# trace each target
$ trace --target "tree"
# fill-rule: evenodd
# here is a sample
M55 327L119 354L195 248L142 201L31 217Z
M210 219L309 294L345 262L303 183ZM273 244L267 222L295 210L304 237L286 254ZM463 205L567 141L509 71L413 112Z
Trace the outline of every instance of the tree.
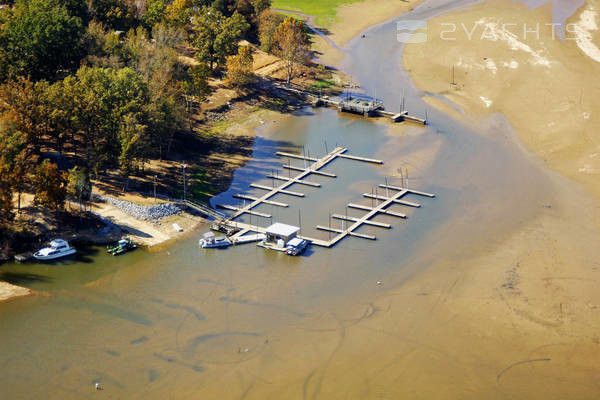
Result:
M187 71L186 79L181 81L182 92L187 96L191 96L195 97L195 100L199 102L204 101L211 92L211 88L208 82L208 79L210 75L210 71L209 67L203 64L201 64L190 67Z
M178 27L185 27L189 23L191 15L192 9L192 0L174 0L171 4L167 5L164 14L164 19L167 24Z
M261 45L261 49L266 52L272 52L274 45L274 36L278 26L284 21L284 17L280 13L275 13L267 9L260 14L258 21L258 37Z
M122 0L90 0L90 8L92 16L95 20L103 23L111 29L115 30L126 31L132 28L136 25L136 21L141 15L141 7L136 7L137 2Z
M91 198L92 186L88 171L84 168L75 167L70 170L69 171L67 179L67 194L71 197L76 199L79 203L81 209L83 203L87 201Z
M253 8L254 8L254 12L257 18L263 13L263 12L271 7L271 0L252 0Z
M63 209L67 193L66 186L67 182L64 173L58 169L58 166L46 159L37 167L33 182L35 188L34 203L48 208L54 210Z
M226 17L219 11L210 7L203 7L194 19L194 35L193 44L197 51L196 57L199 61L208 63L212 71L215 66L221 66L225 61L227 56L236 54L238 49L238 43L242 38L249 26L243 16L236 12L230 17Z
M13 194L18 182L19 176L18 171L15 170L24 157L20 156L24 149L24 140L22 135L17 131L13 121L7 115L0 117L0 222L7 222L13 219L14 215L13 208Z
M227 67L226 84L239 90L246 87L255 81L255 76L253 72L253 59L252 48L249 46L241 46L237 55L227 57Z
M121 149L119 157L119 161L121 172L124 177L131 176L133 164L136 158L140 153L146 127L138 122L134 114L129 114L124 116L119 132L119 141L121 145Z
M287 81L288 85L294 76L294 67L296 63L306 61L308 57L309 47L309 40L304 28L304 23L291 17L287 17L277 28L274 35L274 50L275 54L284 60L286 68Z
M165 15L165 11L167 7L164 0L148 0L146 10L142 18L143 23L147 29L151 29L154 25L162 21Z
M0 32L0 62L3 66L0 70L13 75L30 76L35 80L44 78L53 79L63 70L73 69L83 55L80 40L84 32L84 28L81 18L71 15L65 6L46 0L20 0L16 3L14 12Z
M186 108L189 126L189 130L192 131L192 112L194 103L204 101L212 91L208 81L211 72L208 66L204 64L200 64L188 68L186 76L179 84L183 95L182 96L186 103Z
M13 80L9 80L6 84L0 86L0 114L10 114L11 117L18 131L25 136L25 142L33 147L33 152L38 153L42 138L48 132L49 114L49 108L45 98L48 83L44 81L35 83L26 78L20 77Z

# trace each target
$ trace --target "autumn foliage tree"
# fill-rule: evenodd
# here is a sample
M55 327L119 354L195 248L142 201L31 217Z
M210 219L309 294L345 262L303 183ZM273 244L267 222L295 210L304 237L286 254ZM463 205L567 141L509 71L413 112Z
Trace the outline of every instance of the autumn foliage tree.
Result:
M287 83L289 84L293 78L295 70L295 64L304 62L308 59L309 53L309 40L304 28L304 23L291 17L287 17L277 28L274 35L274 50L275 54L284 60L286 69Z
M59 170L57 165L45 159L36 169L33 182L35 188L34 203L48 208L54 210L63 209L67 193L67 180L65 174Z
M6 222L12 220L14 216L13 194L17 185L18 176L15 172L15 168L17 168L24 145L24 141L22 135L17 131L13 122L6 116L0 117L0 222Z
M253 59L252 48L249 46L241 46L238 51L237 55L227 57L227 65L226 84L239 90L244 88L255 82L255 76L253 72Z

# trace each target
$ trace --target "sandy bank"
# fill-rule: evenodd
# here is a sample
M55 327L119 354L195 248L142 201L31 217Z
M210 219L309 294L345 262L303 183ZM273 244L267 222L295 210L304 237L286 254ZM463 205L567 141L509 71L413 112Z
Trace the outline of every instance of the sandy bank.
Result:
M106 203L94 203L91 208L91 211L109 220L121 229L125 236L144 246L154 246L180 237L187 232L194 231L201 224L206 221L202 217L183 212L181 214L172 216L158 220L140 220L122 211L116 207ZM173 224L178 224L183 230L183 232L179 232L174 229Z
M411 44L406 47L404 61L405 66L420 89L442 95L460 107L465 112L463 118L477 119L494 112L501 112L506 116L527 148L546 162L549 167L586 185L596 196L600 198L600 138L597 133L600 126L600 115L594 111L600 98L600 88L589 79L600 74L600 64L596 60L600 43L597 11L600 6L600 1L591 0L568 21L576 24L564 42L554 37L551 27L546 25L552 23L551 3L533 10L520 3L499 0L486 2L464 11L451 13L431 20L428 25L428 42L420 44ZM447 111L449 107L429 96L428 102ZM535 31L536 24L540 24L539 35L535 32L525 33L524 28ZM452 30L456 25L456 32L443 32Z
M18 297L25 296L31 294L31 290L30 289L18 286L5 282L0 282L0 302L11 300Z
M337 9L335 21L324 26L316 26L327 36L327 40L320 36L316 35L313 36L313 49L318 53L320 61L325 64L335 66L342 60L344 54L341 49L352 39L365 30L411 10L424 0L365 0L365 1L342 5ZM333 45L327 41L333 42Z

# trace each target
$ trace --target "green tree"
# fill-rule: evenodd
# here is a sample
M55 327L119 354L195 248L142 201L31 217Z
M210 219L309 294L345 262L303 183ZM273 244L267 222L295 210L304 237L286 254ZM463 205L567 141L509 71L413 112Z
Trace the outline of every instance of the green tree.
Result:
M197 52L196 56L199 61L208 63L212 71L215 66L223 65L227 56L236 54L238 49L238 43L243 37L244 33L248 30L249 26L243 16L236 12L230 17L226 17L219 11L211 7L203 7L194 19L194 35L193 44Z
M127 177L131 175L136 158L141 153L146 126L139 123L134 114L129 114L124 116L119 132L119 141L121 145L121 149L119 157L119 165L123 176Z
M146 10L142 18L142 22L147 29L152 29L153 26L163 20L165 16L165 11L167 7L165 0L147 0Z
M189 130L192 131L192 112L195 104L199 103L205 100L212 91L208 81L211 72L209 68L206 64L200 64L190 67L187 71L186 77L179 82L184 99L186 103L186 108L189 126Z
M90 0L90 9L92 17L97 21L104 23L109 28L115 30L126 31L136 26L137 20L142 17L140 14L141 8L135 7L138 2L123 0Z
M271 6L271 0L252 0L253 8L254 8L254 12L257 18L265 11L269 9Z
M269 10L264 10L260 15L258 21L258 38L261 45L261 49L266 52L272 52L274 47L274 37L278 26L284 21L284 16L278 13L275 13Z
M20 0L16 3L14 12L0 31L0 63L4 64L0 69L6 73L16 75L29 76L36 80L44 78L53 79L63 70L73 69L83 55L80 40L84 32L84 28L81 18L71 15L66 6L47 0Z
M274 50L275 54L284 60L286 68L287 82L289 84L293 78L296 64L300 62L304 62L308 59L309 51L309 40L304 28L304 23L291 17L287 17L277 28L274 35Z
M194 97L197 102L201 102L205 100L211 92L211 88L208 82L208 79L210 75L210 70L208 66L204 64L200 64L190 67L187 71L186 79L182 80L181 83L182 90L185 95Z
M193 4L192 0L174 0L171 4L167 5L164 14L164 20L167 24L178 27L185 27L189 23L192 11Z
M237 55L227 57L227 65L226 84L239 90L240 90L255 82L256 78L253 72L253 59L252 48L249 46L241 46Z
M33 183L35 188L34 203L48 208L54 210L63 209L67 192L66 187L67 181L63 172L59 170L57 165L46 159L36 168L36 172L34 176Z
M124 115L133 114L142 122L146 117L145 105L149 104L148 87L140 75L130 68L124 68L117 71L109 68L97 68L81 67L76 76L67 78L64 83L73 95L73 102L72 118L83 140L86 151L87 164L97 175L100 169L117 166L121 148L119 140L119 133Z
M88 171L84 168L75 167L70 170L69 171L67 179L67 194L78 201L81 209L82 205L91 198L92 186Z

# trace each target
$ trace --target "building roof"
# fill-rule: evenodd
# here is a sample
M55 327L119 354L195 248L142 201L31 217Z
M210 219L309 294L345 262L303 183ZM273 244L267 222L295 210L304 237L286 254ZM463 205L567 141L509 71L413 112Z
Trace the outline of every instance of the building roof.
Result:
M300 228L293 226L281 223L276 223L265 229L267 234L275 235L284 237L288 237L293 235L297 233L300 229Z

